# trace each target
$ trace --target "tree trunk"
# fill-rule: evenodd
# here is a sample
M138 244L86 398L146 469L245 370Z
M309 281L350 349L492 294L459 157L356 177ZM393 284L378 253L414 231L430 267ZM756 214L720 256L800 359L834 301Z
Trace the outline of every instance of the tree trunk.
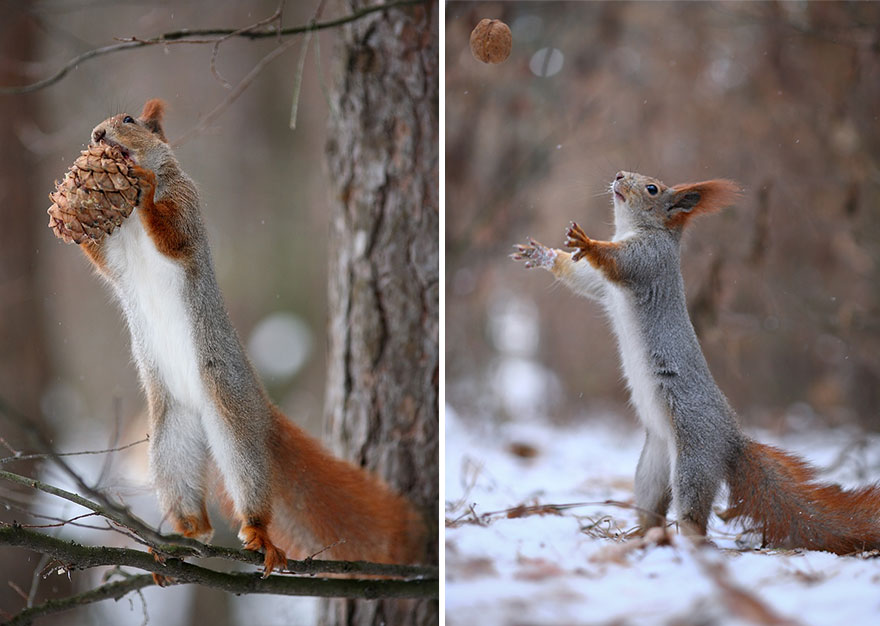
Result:
M40 399L47 377L47 361L42 323L41 300L36 282L39 247L52 242L50 237L38 238L40 232L47 232L45 210L49 202L39 180L36 153L21 140L21 131L36 122L39 95L0 95L0 204L3 220L0 230L0 366L0 399L13 410L42 426ZM0 85L18 85L32 80L24 70L33 59L40 32L27 7L6 2L0 27ZM0 607L13 611L24 606L24 601L10 586L14 583L27 591L32 583L33 567L40 561L38 556L25 563L21 551L4 550L0 563ZM30 451L31 438L0 414L0 435L19 450ZM21 510L5 508L0 515L0 522L22 521ZM28 474L32 472L35 464L20 462L11 469ZM24 492L11 499L21 507L33 492ZM48 585L43 585L37 602L48 596ZM56 584L62 594L69 589L69 584ZM0 446L0 456L10 455L9 450ZM8 485L3 485L4 492L9 498Z
M428 554L430 563L437 563L439 314L438 6L434 3L382 12L348 25L342 33L341 69L333 94L327 154L334 185L330 228L329 343L326 406L329 435L336 452L378 473L419 507L429 524ZM437 601L365 601L333 600L324 605L323 623L344 625L437 624ZM350 0L349 6L353 11L373 2Z

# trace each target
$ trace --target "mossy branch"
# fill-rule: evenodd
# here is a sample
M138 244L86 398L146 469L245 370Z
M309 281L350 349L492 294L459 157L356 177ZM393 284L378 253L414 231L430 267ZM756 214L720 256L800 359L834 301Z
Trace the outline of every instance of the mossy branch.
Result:
M15 525L0 528L0 544L25 548L50 556L68 571L111 565L135 568L160 575L171 580L171 584L197 584L237 594L259 593L295 596L358 598L366 599L387 598L438 598L439 584L436 568L362 563L306 560L287 562L291 572L310 576L293 576L276 574L264 579L259 572L223 572L186 562L176 557L165 557L161 563L149 552L127 548L85 545L51 536ZM28 624L36 617L73 608L108 598L118 598L152 583L152 577L144 575L99 587L75 596L51 601L39 606L26 609L11 618L10 624ZM205 556L232 558L260 565L262 561L259 555L205 545ZM423 576L405 579L314 578L315 573L394 575ZM171 554L181 546L163 546Z

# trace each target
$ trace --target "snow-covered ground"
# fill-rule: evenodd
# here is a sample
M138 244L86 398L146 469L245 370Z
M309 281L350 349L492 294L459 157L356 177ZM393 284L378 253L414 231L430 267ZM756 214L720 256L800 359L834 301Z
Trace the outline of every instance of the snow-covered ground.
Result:
M636 526L635 513L624 505L632 500L632 478L643 438L642 433L612 417L586 420L581 426L566 429L536 422L492 425L476 420L465 421L449 406L446 411L446 615L449 626L512 624L783 624L847 625L880 624L880 558L840 557L828 553L755 550L737 546L737 529L713 517L708 534L717 548L696 549L674 533L671 545L635 538L621 543L619 536ZM850 431L807 429L778 440L764 433L752 433L761 441L778 445L825 469L821 477L851 486L876 480L880 466L880 437L866 437ZM580 505L555 511L545 505ZM507 513L518 505L536 506Z

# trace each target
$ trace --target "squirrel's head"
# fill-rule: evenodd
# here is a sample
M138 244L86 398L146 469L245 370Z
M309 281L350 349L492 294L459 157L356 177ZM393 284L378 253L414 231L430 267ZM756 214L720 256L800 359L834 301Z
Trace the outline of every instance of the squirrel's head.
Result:
M92 143L104 142L118 147L139 165L155 171L172 154L161 124L165 106L164 101L157 99L151 99L145 103L141 115L136 118L127 114L120 114L113 116L102 122L93 129L91 136Z
M615 218L618 234L644 227L662 228L679 232L693 216L721 209L735 202L741 193L740 186L731 180L721 179L678 185L669 188L659 180L640 174L620 171L611 184L615 211Z

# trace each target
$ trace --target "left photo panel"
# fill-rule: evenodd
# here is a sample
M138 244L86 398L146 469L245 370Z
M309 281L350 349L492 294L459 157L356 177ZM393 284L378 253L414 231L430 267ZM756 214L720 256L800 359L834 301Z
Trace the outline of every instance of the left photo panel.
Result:
M439 46L437 1L233 2L9 5L0 28L0 215L0 572L0 619L10 624L439 624Z

